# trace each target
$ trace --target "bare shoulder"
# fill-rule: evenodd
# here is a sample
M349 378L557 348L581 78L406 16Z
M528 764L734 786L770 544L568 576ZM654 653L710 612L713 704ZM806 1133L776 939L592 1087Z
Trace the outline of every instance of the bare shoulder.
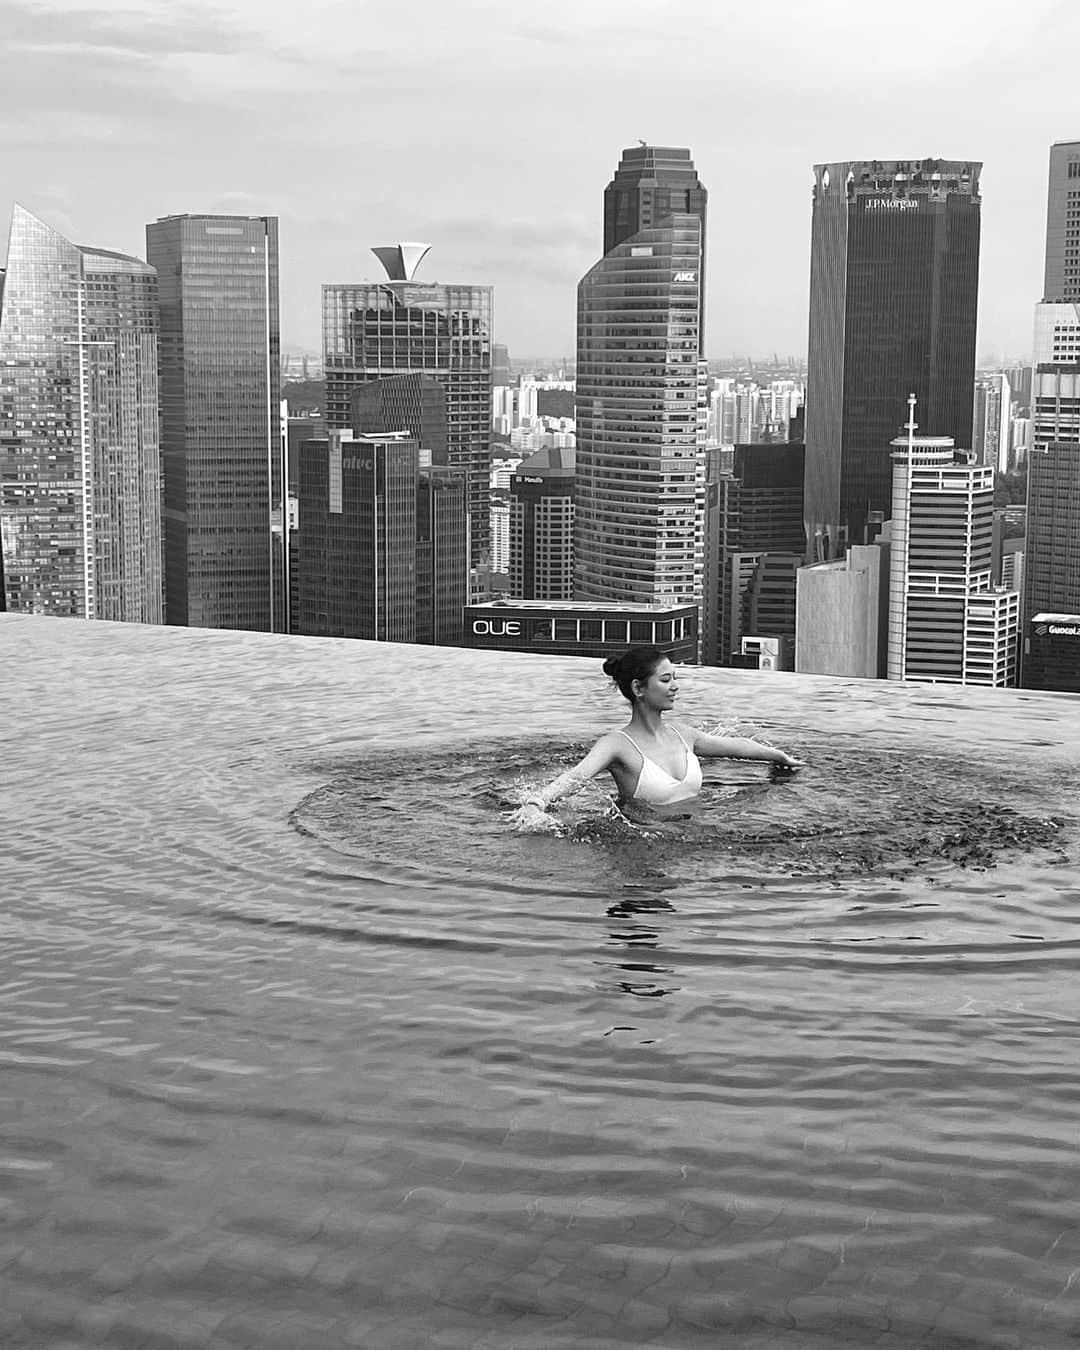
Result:
M624 734L614 729L602 735L594 745L592 753L603 757L606 763L617 761L621 763L628 763L632 757L630 745Z

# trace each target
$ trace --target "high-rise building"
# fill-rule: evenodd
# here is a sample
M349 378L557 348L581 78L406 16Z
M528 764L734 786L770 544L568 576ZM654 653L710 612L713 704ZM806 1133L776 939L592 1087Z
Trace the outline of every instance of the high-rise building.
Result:
M285 476L280 429L280 346L278 280L278 226L276 217L184 214L162 218L146 227L148 259L158 271L161 312L160 358L166 597L166 622L183 626L278 631L286 628L285 573Z
M728 665L740 648L743 635L795 638L796 570L806 551L803 515L804 445L783 442L739 445L726 454L709 451L709 502L705 570L702 660L707 664Z
M989 464L1002 474L1007 471L1009 463L1011 420L1011 392L1007 376L1003 371L977 379L975 385L972 436L972 449L978 463Z
M462 611L469 598L468 531L464 475L454 468L427 463L427 453L410 430L367 432L333 430L323 439L307 441L301 448L298 504L300 519L296 631L302 634L459 646L462 636Z
M305 635L346 637L383 641L414 642L416 635L416 518L419 451L416 440L406 432L355 435L351 430L332 430L327 439L307 441L301 448L299 495L300 520L299 611L296 631Z
M811 564L798 569L797 581L795 663L796 672L871 679L884 678L887 622L888 545L883 534L874 545L852 545L843 558Z
M584 601L650 604L702 603L704 466L706 419L703 313L706 195L687 149L643 146L626 150L604 197L604 254L579 283L577 317L577 435L575 523L575 598Z
M992 586L993 500L993 467L976 464L970 451L956 450L951 438L915 436L913 404L907 435L893 440L894 481L891 526L887 671L889 679L1006 687L1015 684L1019 623L1019 594Z
M1080 613L1080 141L1058 143L1051 147L1043 302L1036 305L1033 362L1024 577L1024 638L1023 685L1032 688L1061 688L1059 660L1045 658L1052 643L1036 616L1071 616ZM1076 646L1069 640L1063 647L1066 657Z
M467 471L448 465L450 429L446 390L437 377L415 372L369 381L352 392L352 429L357 436L407 431L418 444L418 475L416 487L416 643L459 646L461 639L461 613L469 597Z
M890 508L892 469L888 447L904 420L908 393L916 392L924 434L968 442L972 424L981 201L978 162L925 159L823 163L814 169L806 435L806 511L811 560L835 556L849 544L867 542Z
M492 384L492 288L488 286L417 282L413 275L428 247L402 244L373 250L387 268L388 281L323 285L323 329L327 427L345 429L352 425L352 398L362 385L410 372L436 379L445 394L447 417L446 446L433 453L433 464L461 469L467 478L471 538L470 549L474 565L487 554L489 544L488 487L491 454Z
M536 453L522 463L511 479L510 552L510 595L518 599L565 603L573 598L574 574L574 530L575 450L551 448Z
M1050 151L1046 240L1043 301L1080 301L1080 141L1056 142Z
M1025 575L1025 614L1028 619L1041 612L1056 614L1080 614L1080 362L1058 363L1050 361L1037 365L1033 395L1033 443L1028 459L1028 476Z
M47 615L157 623L162 621L161 538L161 470L158 423L157 280L153 267L128 255L74 245L18 204L14 207L0 305L0 529L6 609Z
M468 517L465 475L460 470L444 466L421 464L418 473L416 515L416 622L415 639L416 643L449 646L461 645L463 638L463 610L469 600Z

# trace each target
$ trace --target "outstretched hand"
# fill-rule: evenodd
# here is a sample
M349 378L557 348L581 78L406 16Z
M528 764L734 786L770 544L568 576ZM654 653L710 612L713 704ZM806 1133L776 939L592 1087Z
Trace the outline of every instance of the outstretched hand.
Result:
M511 825L520 830L530 832L551 831L557 829L557 823L551 816L534 803L529 802L512 812L506 813L506 818Z

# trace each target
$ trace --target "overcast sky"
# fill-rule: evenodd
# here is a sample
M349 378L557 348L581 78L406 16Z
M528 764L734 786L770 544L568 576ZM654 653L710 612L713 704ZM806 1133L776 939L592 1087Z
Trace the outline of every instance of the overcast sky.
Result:
M811 165L831 159L941 156L984 161L979 353L1026 354L1041 284L1048 147L1053 140L1080 139L1080 93L1075 74L1080 25L1078 0L910 0L890 6L870 0L547 0L529 6L518 0L108 0L1 0L5 58L0 121L0 247L14 199L78 242L144 254L144 222L169 213L215 211L279 215L281 224L282 334L287 348L319 350L319 283L380 276L370 245L417 239L433 245L419 279L494 283L497 337L516 354L573 354L575 285L602 248L602 194L623 148L638 141L689 146L709 195L709 356L806 351Z

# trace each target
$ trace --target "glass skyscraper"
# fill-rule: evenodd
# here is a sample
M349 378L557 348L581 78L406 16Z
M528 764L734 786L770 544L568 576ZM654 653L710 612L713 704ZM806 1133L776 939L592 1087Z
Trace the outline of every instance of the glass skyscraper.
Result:
M890 443L904 422L909 394L916 394L924 435L952 437L958 446L971 443L980 228L980 163L926 159L824 163L814 169L806 439L806 514L811 560L822 560L866 539L868 529L889 516L892 478Z
M158 272L161 313L160 353L166 598L168 624L284 632L287 621L284 594L283 472L280 427L280 358L277 219L272 216L177 215L147 225L147 256Z
M470 555L474 566L486 555L489 544L488 498L491 457L492 335L493 292L490 286L416 282L411 276L425 250L418 244L374 250L387 269L390 281L323 285L323 331L326 390L325 413L328 429L350 429L354 394L362 385L411 372L436 378L445 393L447 425L445 447L433 449L434 465L459 469L466 475L470 530Z
M17 204L13 213L0 311L0 530L7 609L49 615L153 623L162 621L160 462L158 429L157 284L153 267L131 256L74 245Z
M703 330L706 195L687 149L641 146L626 150L604 197L604 255L578 284L576 426L575 599L635 604L702 602L706 411Z

